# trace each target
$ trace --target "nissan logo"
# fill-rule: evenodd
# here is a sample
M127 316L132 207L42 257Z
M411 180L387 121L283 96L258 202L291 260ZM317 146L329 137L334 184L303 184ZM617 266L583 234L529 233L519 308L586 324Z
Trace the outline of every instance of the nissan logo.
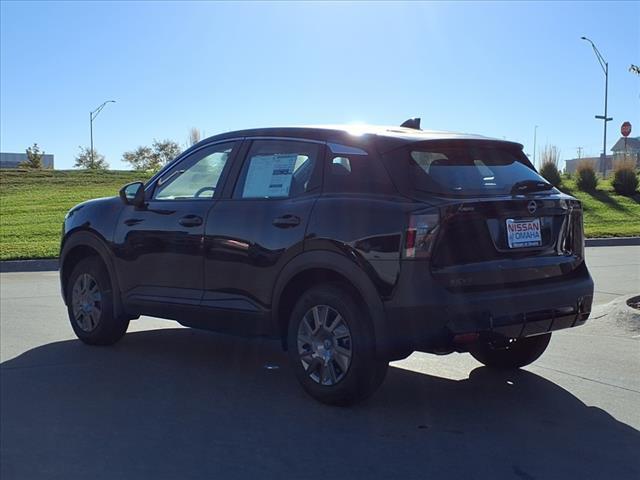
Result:
M534 214L535 213L537 209L537 205L535 201L533 201L533 200L529 202L527 206L528 211L530 214Z

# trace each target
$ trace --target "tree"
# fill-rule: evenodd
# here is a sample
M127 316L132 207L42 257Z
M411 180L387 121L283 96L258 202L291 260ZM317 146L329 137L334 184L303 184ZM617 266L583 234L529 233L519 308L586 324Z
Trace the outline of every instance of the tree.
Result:
M45 152L41 150L37 143L34 143L33 146L27 148L26 150L27 160L19 164L20 168L21 167L32 169L43 169L42 157L44 156Z
M169 140L159 141L155 139L151 147L145 146L139 146L136 150L123 153L123 160L131 165L135 170L144 171L157 171L181 153L181 148L176 142Z
M199 142L201 139L201 133L199 129L195 127L192 127L189 132L189 135L188 146L192 146Z
M175 142L167 139L160 141L154 139L152 147L157 158L157 161L159 165L158 169L171 161L181 153L182 151L181 147Z
M147 146L139 146L136 150L123 153L123 161L131 164L135 171L136 170L143 171L150 170L154 161L153 156L153 152L151 148Z
M74 167L92 170L106 170L109 168L109 164L105 159L104 155L99 154L94 148L92 152L90 148L79 146L80 152L76 157Z

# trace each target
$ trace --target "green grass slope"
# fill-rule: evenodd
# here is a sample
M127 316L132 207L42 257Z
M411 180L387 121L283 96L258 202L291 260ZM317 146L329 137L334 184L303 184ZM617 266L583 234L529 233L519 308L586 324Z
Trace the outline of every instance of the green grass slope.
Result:
M137 180L144 180L148 177L135 172L117 171L102 172L45 170L39 171L9 170L0 170L0 260L57 257L59 249L61 231L64 215L73 206L88 199L118 195L119 190L124 184Z
M582 192L576 186L575 181L563 179L561 190L577 198L582 202L584 211L584 226L587 237L605 237L640 236L640 192L631 197L622 196L615 193L610 180L601 180L596 191L592 193Z
M137 180L145 180L149 177L136 172L117 171L101 172L75 171L51 171L0 170L0 260L36 258L52 258L58 255L62 221L66 212L76 204L89 199L117 195L121 185ZM561 189L583 201L585 216L585 230L588 237L640 236L640 194L630 197L618 196L613 190L609 181L601 182L597 191L591 194L579 191L572 180L565 179Z

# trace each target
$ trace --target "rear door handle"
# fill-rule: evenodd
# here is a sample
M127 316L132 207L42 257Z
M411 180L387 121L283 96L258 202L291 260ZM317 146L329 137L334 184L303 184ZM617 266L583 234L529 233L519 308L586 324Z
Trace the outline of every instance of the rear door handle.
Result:
M202 225L203 221L204 220L200 217L196 215L187 215L179 219L179 224L186 227L193 227Z
M275 218L272 223L275 226L279 228L287 228L294 227L300 224L300 219L298 216L287 214L280 217Z

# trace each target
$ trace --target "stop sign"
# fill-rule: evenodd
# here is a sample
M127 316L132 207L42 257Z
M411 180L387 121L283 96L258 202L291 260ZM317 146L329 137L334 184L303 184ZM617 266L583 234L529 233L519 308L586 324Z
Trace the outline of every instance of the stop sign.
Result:
M621 125L621 133L624 137L628 137L631 132L632 128L632 126L630 122L626 121Z

